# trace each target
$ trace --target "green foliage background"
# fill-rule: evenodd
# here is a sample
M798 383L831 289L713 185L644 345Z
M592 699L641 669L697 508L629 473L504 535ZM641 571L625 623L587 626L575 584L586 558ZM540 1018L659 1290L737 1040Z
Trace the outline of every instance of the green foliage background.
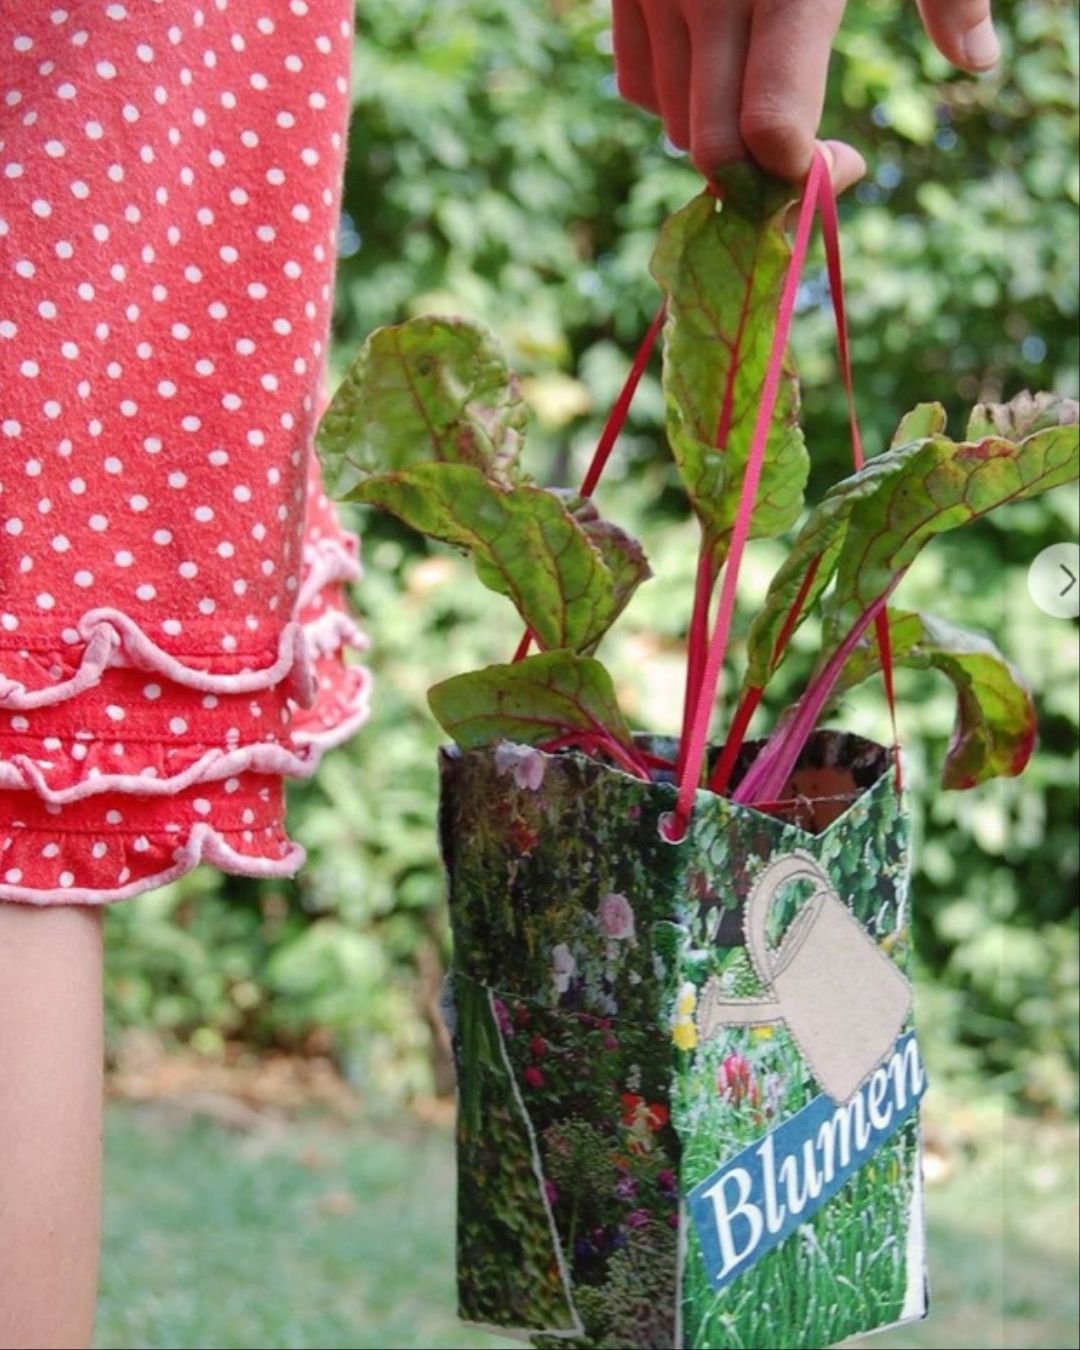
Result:
M338 372L371 328L425 311L461 312L488 322L506 345L536 412L527 463L542 482L576 482L657 298L646 263L662 218L697 190L697 176L665 143L656 122L619 102L613 85L606 0L402 0L361 6L336 318ZM434 826L436 730L423 695L435 680L509 655L517 632L511 611L444 551L428 551L383 518L364 519L366 575L356 591L370 634L378 688L372 722L292 795L292 829L311 851L306 872L292 885L222 878L208 870L115 910L108 928L110 1029L144 1025L215 1054L226 1038L334 1051L359 1084L385 1101L448 1084L436 1028L436 996L448 939ZM913 2L851 0L834 58L822 134L852 140L867 156L872 172L842 207L854 360L867 448L878 448L914 402L940 398L957 420L970 403L1032 387L1077 392L1077 14L1074 6L1047 0L998 5L1006 55L1000 72L977 81L950 71L922 34ZM1064 491L939 542L908 579L897 603L932 609L992 635L1035 685L1043 744L1025 778L962 795L936 792L935 776L953 719L948 688L923 675L900 680L917 832L917 945L926 976L921 1012L932 1059L959 1078L979 1074L1035 1108L1074 1111L1077 1050L1077 682L1075 625L1041 615L1026 594L1025 567L1043 546L1077 536L1076 494ZM657 732L672 732L681 692L682 638L691 597L695 541L660 435L661 403L655 373L644 385L602 491L606 513L644 534L658 578L640 590L607 654L632 717ZM804 283L796 336L815 493L845 470L849 453L821 260ZM756 544L746 575L741 632L780 555L776 544ZM868 694L849 708L851 729L887 736L879 695ZM816 634L807 623L797 641L807 654Z

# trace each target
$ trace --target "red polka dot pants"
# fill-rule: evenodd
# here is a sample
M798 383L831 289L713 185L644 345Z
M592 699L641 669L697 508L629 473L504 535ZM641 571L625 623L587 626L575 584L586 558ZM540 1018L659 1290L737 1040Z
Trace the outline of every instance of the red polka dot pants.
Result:
M343 590L359 573L358 546L322 493L311 441L321 404L334 264L352 41L350 0L203 0L74 0L57 7L47 1L0 9L0 900L88 904L132 896L207 861L228 872L260 876L293 874L304 855L283 829L283 776L310 776L323 750L349 736L366 718L369 675L348 653L364 646Z

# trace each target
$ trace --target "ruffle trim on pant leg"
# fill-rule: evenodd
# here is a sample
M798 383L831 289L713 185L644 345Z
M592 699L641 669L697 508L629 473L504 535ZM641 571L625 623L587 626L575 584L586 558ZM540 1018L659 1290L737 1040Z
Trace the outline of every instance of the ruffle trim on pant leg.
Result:
M29 646L22 632L32 621L31 615L20 619L20 641L3 651L5 669L0 669L0 710L27 712L77 699L98 687L109 669L130 667L195 691L220 694L236 694L262 691L284 683L301 707L309 704L314 696L314 678L302 624L292 621L283 627L273 652L175 655L153 639L139 622L121 610L96 607L62 630L62 641L70 648L82 647L76 662L65 653ZM13 653L31 666L20 680L8 673ZM26 683L34 674L49 681L56 671L67 672L47 683ZM251 660L270 654L270 663L252 669Z
M166 798L91 798L60 808L26 792L0 792L0 900L37 904L101 904L128 898L176 880L205 861L228 873L252 877L288 877L300 870L306 855L303 848L289 839L282 824L283 797L281 780L256 774L204 785Z
M310 708L301 708L280 688L252 696L193 695L173 685L147 684L141 672L110 670L99 685L64 716L55 708L30 713L0 714L0 790L29 790L50 804L61 805L106 794L165 797L201 783L252 773L307 779L315 773L323 752L353 735L369 716L371 675L364 665L344 663L345 649L363 649L364 639L349 617L330 609L316 625L320 630L309 642L316 695Z
M251 653L211 653L208 640L194 656L166 652L116 611L92 610L79 621L79 630L89 635L77 659L56 650L54 621L51 647L24 630L0 652L0 901L97 904L126 898L174 880L204 861L237 875L287 877L298 871L306 854L285 834L282 777L310 778L325 751L353 736L369 715L371 676L365 666L345 660L347 651L363 651L368 643L350 612L344 584L359 576L358 539L348 534L307 544L296 619L282 634L275 661L258 667Z

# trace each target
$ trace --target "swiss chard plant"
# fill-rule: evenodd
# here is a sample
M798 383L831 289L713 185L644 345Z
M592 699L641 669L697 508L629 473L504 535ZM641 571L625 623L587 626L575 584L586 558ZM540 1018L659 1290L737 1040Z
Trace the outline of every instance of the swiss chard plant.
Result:
M1051 394L1021 394L1005 404L979 404L958 437L949 436L942 406L923 403L903 417L891 444L830 490L804 517L809 457L799 421L799 386L790 356L783 367L749 537L794 536L748 634L746 676L725 744L704 785L749 805L779 800L808 737L846 691L880 670L881 628L886 622L895 664L940 671L955 685L958 712L944 773L945 787L962 788L1023 770L1035 742L1035 710L1021 676L989 640L932 616L893 608L889 598L920 552L936 535L1078 478L1077 403ZM576 491L536 485L521 466L527 414L516 378L487 330L463 319L425 316L371 334L323 417L317 439L330 494L387 510L414 530L469 554L481 582L514 605L528 634L516 660L450 678L430 689L430 707L447 733L465 750L508 740L550 750L572 747L645 778L675 767L646 753L631 732L596 650L650 570L642 546ZM783 186L740 166L723 183L723 201L705 191L667 221L653 256L652 271L665 296L663 372L667 439L702 535L692 619L684 735L698 687L713 593L727 557L790 252L782 224L789 195ZM799 625L814 612L821 618L822 648L802 697L785 711L748 770L732 788L732 773L749 724Z

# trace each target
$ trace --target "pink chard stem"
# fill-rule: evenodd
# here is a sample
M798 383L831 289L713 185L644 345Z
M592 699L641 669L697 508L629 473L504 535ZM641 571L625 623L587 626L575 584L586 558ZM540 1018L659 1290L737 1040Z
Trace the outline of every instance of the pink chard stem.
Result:
M578 748L588 755L605 754L625 772L649 782L651 777L647 766L638 751L631 752L602 729L594 732L584 731L571 732L540 744L537 748L549 753L566 748Z
M808 740L814 729L851 654L869 627L883 611L890 596L903 575L902 571L893 580L887 590L862 613L826 665L808 686L790 719L773 734L732 796L734 801L750 805L782 799L789 779Z
M730 778L745 740L747 730L764 694L764 689L758 685L747 690L736 712L732 725L709 783L710 790L720 795L726 793Z
M694 600L689 630L687 654L687 666L682 723L678 757L678 771L681 776L694 712L698 701L708 648L710 607L718 573L713 557L712 549L707 540L703 539L699 556Z

